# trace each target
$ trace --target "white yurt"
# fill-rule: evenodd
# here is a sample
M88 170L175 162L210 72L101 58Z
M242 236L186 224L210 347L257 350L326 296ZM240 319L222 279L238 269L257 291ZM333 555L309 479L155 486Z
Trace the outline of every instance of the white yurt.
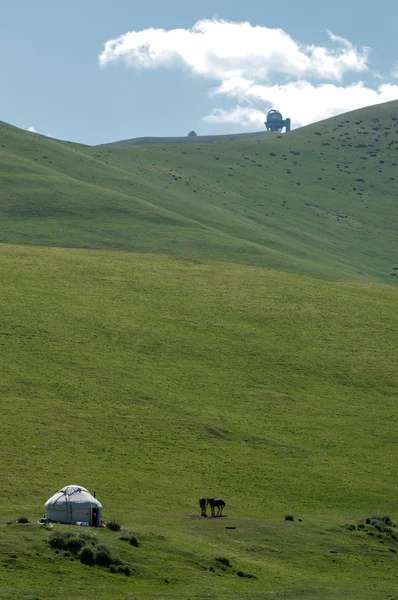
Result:
M101 526L102 516L102 505L95 497L90 494L86 488L76 485L70 485L63 488L54 495L45 503L46 513L45 517L48 521L72 524L82 524L97 527Z

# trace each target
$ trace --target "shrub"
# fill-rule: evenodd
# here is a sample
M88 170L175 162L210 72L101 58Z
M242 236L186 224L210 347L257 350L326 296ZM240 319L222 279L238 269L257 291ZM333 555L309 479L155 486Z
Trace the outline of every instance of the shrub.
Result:
M60 550L66 550L69 539L73 536L70 532L53 531L49 538L49 543L52 548Z
M24 516L20 516L17 520L18 523L29 523L29 519L28 518Z
M97 547L95 554L95 563L100 566L104 567L108 567L114 562L112 554L109 548L104 545L101 545Z
M78 554L81 549L85 546L86 546L86 541L80 537L72 537L67 540L66 545L67 549L73 554Z
M135 535L131 535L129 542L132 546L137 547L139 546L139 543L137 537Z
M256 579L256 576L252 574L241 571L237 571L237 576L242 578L255 579Z
M80 551L78 556L80 561L84 564L86 565L93 566L95 563L95 555L94 551L91 547L87 546L84 546Z
M224 557L216 557L215 560L216 561L221 564L227 567L231 567L232 566L230 561L228 558Z
M115 564L111 564L109 567L109 571L116 574L118 571L117 566Z
M388 526L380 519L374 519L371 523L375 529L379 531L379 532L383 532L383 533L391 531L389 526Z
M80 533L78 537L83 540L87 544L92 544L94 545L98 543L98 542L97 538L90 535L86 533Z
M119 565L117 569L117 572L120 574L124 574L124 569L126 568L122 565Z
M107 523L107 528L112 531L117 532L121 530L121 528L120 524L114 519Z
M284 521L294 521L295 519L295 517L293 515L289 514L290 515L285 515L284 519L286 520Z
M124 568L124 575L129 576L131 575L131 570L129 566L127 564Z

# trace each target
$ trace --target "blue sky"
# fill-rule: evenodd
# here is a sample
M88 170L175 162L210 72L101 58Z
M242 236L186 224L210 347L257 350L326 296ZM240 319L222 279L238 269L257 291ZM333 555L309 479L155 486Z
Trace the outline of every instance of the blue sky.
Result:
M268 2L264 0L202 0L194 3L189 0L146 0L69 0L63 3L52 0L0 0L0 120L58 138L92 144L133 137L160 135L185 135L193 128L200 134L237 132L262 129L263 116L270 107L279 108L297 126L357 107L398 98L398 3L394 0L379 1L376 5L365 0L337 0L327 3L313 0Z

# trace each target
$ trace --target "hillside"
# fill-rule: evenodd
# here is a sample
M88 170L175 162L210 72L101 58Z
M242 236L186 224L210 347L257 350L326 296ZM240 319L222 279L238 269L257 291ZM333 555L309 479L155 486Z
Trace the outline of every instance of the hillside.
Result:
M261 140L261 141L270 134L265 131L260 132L222 135L218 135L174 137L145 137L128 139L99 145L98 148L120 148L132 146L151 145L198 145L219 142L217 143L241 142Z
M0 598L74 598L123 599L127 598L226 599L299 598L303 600L384 600L395 595L398 529L382 532L364 521L375 514L396 517L396 371L397 290L390 286L329 282L259 268L144 254L1 245L1 386L2 432L0 439L2 490L0 501ZM54 552L47 543L50 532L37 524L46 499L62 486L75 483L89 487L103 503L105 521L116 518L127 532L135 532L140 547L133 547L106 529L94 534L133 566L132 577L115 574L108 569L83 565L67 552ZM220 495L227 503L224 519L200 519L197 498L203 494ZM14 523L22 514L31 521L27 524ZM294 515L295 521L284 521L284 515Z
M0 351L1 463L0 528L0 600L87 600L217 599L222 600L394 600L397 593L398 516L396 501L396 465L398 288L397 223L398 101L349 113L284 135L266 134L210 140L129 140L108 146L90 147L46 138L0 123ZM68 483L86 486L103 504L103 520L120 522L122 531L39 524L47 498ZM201 495L225 498L224 518L200 518L198 500ZM92 537L96 565L83 564L75 555L81 532ZM51 548L49 538L70 531L75 546ZM115 560L110 566L97 558L106 555Z
M398 101L346 114L281 136L264 134L263 139L182 146L177 143L125 147L121 148L89 147L52 140L0 124L0 215L0 241L4 243L151 252L274 268L294 273L332 279L361 280L396 283L398 263L397 223Z

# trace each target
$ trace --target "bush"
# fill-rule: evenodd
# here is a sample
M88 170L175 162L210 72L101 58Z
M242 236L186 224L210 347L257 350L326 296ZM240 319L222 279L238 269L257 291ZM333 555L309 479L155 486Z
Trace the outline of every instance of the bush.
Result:
M65 557L77 557L84 564L91 566L96 565L100 567L109 567L112 573L124 573L126 565L119 557L114 556L110 548L103 544L99 544L97 538L84 533L77 535L72 532L65 532L55 531L50 535L49 542L50 546ZM130 540L131 534L128 539Z
M52 548L60 550L66 550L69 539L73 536L70 532L53 531L49 538L49 544Z
M256 579L256 576L252 574L241 571L238 571L237 574L238 577L252 579Z
M83 547L86 546L86 541L80 537L73 537L69 539L68 539L66 543L66 546L69 551L73 554L78 554Z
M130 540L129 538L129 542L132 546L136 547L139 547L139 543L137 537L135 535L131 535Z
M87 546L84 546L80 551L78 557L81 562L86 565L93 566L95 563L95 555L94 551L91 547Z
M290 515L285 515L284 519L286 520L284 521L294 521L295 519L295 517L293 515L289 514Z
M98 542L97 538L90 535L86 533L80 533L78 537L82 540L87 544L92 544L94 545L98 543Z
M107 523L107 528L112 531L117 532L121 530L121 528L120 524L114 519Z
M131 575L131 570L129 566L127 564L124 568L124 575L129 576Z
M231 562L228 558L224 557L216 557L214 560L223 565L228 567L232 567Z
M108 567L114 562L112 554L109 548L104 545L101 545L97 547L95 554L95 563L100 566L104 567Z
M371 523L376 530L383 533L391 531L390 527L385 524L384 521L383 521L379 519L376 519L371 522Z
M18 523L29 523L29 519L28 518L24 516L20 516L17 520Z

